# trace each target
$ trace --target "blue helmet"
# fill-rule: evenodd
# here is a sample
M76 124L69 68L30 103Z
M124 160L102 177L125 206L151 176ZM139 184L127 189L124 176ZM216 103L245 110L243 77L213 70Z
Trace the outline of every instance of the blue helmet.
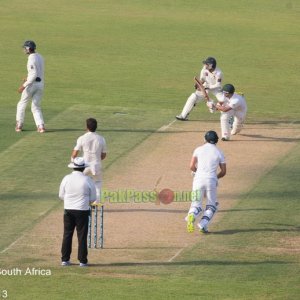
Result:
M36 49L36 45L34 41L30 40L28 40L24 42L23 47L24 48L27 50L34 50Z
M205 138L205 139L208 143L213 144L217 144L219 138L216 132L214 131L208 131L207 133L206 131Z
M211 69L215 69L217 64L216 59L213 57L207 57L203 62L203 64L207 64L209 66L209 70Z

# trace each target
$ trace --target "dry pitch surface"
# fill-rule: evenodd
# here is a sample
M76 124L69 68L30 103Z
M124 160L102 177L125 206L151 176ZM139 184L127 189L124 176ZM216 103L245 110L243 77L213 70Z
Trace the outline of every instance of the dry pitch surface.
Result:
M190 203L186 202L176 202L166 205L162 203L136 203L130 200L130 203L106 203L104 224L105 232L104 250L93 249L89 250L89 261L92 266L118 263L169 262L180 259L180 254L204 237L196 231L190 235L186 231L184 219ZM178 193L191 191L192 179L189 169L189 163L193 150L202 143L204 133L208 130L219 129L219 123L204 123L199 121L181 122L176 121L164 126L126 156L122 157L105 171L104 190L117 192L132 191L130 192L160 191L166 187ZM256 183L282 158L295 146L299 136L299 125L278 123L280 124L247 124L240 135L236 136L229 142L219 142L218 146L224 151L227 162L228 173L219 183L218 197L220 207L209 229L214 232L214 224L220 220L225 213L233 207L241 194L248 191ZM60 262L60 250L62 234L62 225L63 207L47 216L31 230L26 233L4 250L6 257L5 261L11 265L16 265L26 257L27 261L38 267L45 266L58 266ZM77 241L74 235L74 247L72 257L72 262L77 263Z

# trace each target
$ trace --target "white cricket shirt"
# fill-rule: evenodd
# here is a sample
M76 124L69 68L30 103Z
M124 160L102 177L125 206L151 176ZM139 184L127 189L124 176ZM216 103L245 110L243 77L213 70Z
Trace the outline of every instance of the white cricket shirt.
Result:
M201 179L216 179L217 181L217 170L219 166L220 163L225 163L225 158L223 152L219 149L217 148L215 144L205 143L205 144L199 147L194 150L193 157L197 157L197 170L194 177L194 180Z
M105 153L107 152L107 148L105 139L101 136L94 132L88 132L78 138L77 141L76 145L73 150L82 151L83 153L83 157L85 161L85 162L89 163L91 171L92 171L93 175L102 173L101 172L102 166L101 157L101 153Z
M27 70L28 72L27 79L23 84L24 88L25 87L35 82L37 77L41 78L41 82L43 85L44 81L44 60L42 56L38 53L31 53L30 55L29 53L27 64Z
M70 174L65 176L62 181L60 186L59 193L59 198L64 201L64 208L72 210L89 210L89 206L90 202L96 201L96 190L95 185L92 179L79 171L74 171Z
M228 106L232 108L232 110L234 110L236 116L240 118L244 118L246 114L247 110L247 105L244 97L240 95L236 94L233 94L231 98L229 100Z
M210 89L220 89L221 91L222 85L223 74L222 71L218 68L214 68L216 69L212 72L208 71L204 66L201 71L200 74L200 79L208 84L206 86Z

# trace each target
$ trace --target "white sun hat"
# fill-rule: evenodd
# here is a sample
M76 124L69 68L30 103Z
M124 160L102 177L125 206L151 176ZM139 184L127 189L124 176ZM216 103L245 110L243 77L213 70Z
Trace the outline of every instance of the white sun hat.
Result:
M84 157L77 157L75 158L74 158L73 162L69 163L68 166L70 168L85 168L89 166L89 164L85 163L84 159L82 158Z

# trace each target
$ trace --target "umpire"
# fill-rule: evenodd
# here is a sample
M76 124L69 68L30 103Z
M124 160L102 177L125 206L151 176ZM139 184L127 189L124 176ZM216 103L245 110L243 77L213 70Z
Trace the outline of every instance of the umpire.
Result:
M73 162L68 165L68 167L73 169L72 173L64 177L60 185L59 194L59 198L64 201L64 231L61 252L62 255L61 260L62 260L61 265L66 266L70 265L70 258L72 250L72 240L74 231L76 227L78 242L78 259L82 268L88 265L87 254L88 256L87 242L89 215L89 205L96 200L96 189L93 180L89 177L83 174L84 169L88 166L82 157L76 157Z

